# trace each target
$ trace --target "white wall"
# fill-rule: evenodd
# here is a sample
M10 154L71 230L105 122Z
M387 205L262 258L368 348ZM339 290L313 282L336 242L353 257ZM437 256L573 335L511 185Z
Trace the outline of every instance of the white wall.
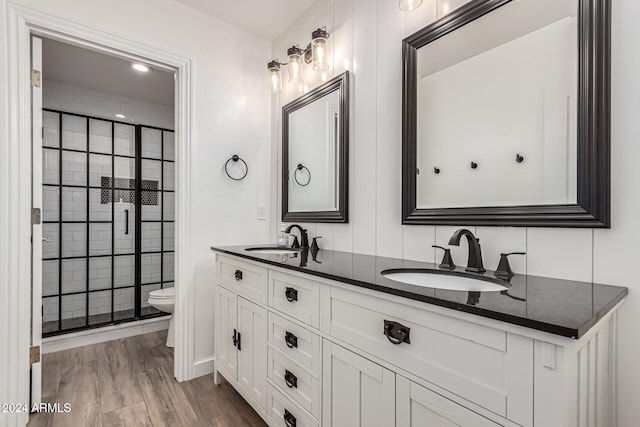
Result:
M331 35L333 65L327 76L336 75L348 68L352 72L350 172L350 224L306 224L311 236L322 235L321 248L430 261L440 260L430 245L446 244L455 226L401 226L401 139L402 39L462 4L465 0L425 0L422 6L412 13L402 14L394 0L318 0L273 43L272 57L284 60L287 46L308 43L312 29L326 25ZM612 228L608 230L469 227L481 238L486 268L496 269L500 252L526 251L528 256L513 258L512 265L516 272L626 286L630 288L630 294L620 311L618 331L618 425L624 427L636 425L640 412L640 369L636 362L640 352L640 338L636 332L640 319L640 300L634 292L640 288L634 269L640 255L636 243L640 238L637 215L640 210L640 199L637 195L637 184L640 180L640 169L635 165L640 154L635 123L640 112L640 55L640 30L636 24L640 13L640 2L633 0L617 0L613 2L612 35ZM272 99L272 159L279 162L278 147L281 140L280 107L294 97L294 90L285 88L278 99ZM272 180L273 209L278 208L280 199L275 170ZM464 263L467 257L465 246L451 251L458 264ZM310 89L321 80L308 71L306 76ZM276 221L272 221L272 236L276 235Z
M192 231L190 252L191 258L187 274L188 282L180 284L182 290L193 297L195 308L190 314L194 328L193 351L195 362L194 373L210 370L214 344L213 329L214 265L210 245L266 240L268 222L256 220L256 203L268 203L269 149L269 90L265 68L270 56L270 43L171 0L115 0L107 2L75 0L18 0L13 2L95 30L154 47L190 60L192 85L191 130L192 142L189 175L192 196L188 216L180 219L189 223ZM0 265L3 271L0 298L0 324L10 326L0 328L0 340L5 343L9 336L9 328L26 328L6 313L15 313L8 308L22 297L21 286L30 286L15 280L24 268L10 267L18 257L10 249L20 237L8 219L14 217L18 208L11 187L16 185L21 171L6 159L17 159L16 148L9 145L9 124L12 119L5 94L17 92L7 86L8 76L15 73L18 65L10 62L7 36L14 28L9 25L8 0L0 0L0 124L2 139L0 146L0 231L4 241L0 246ZM3 379L0 391L0 401L8 402L24 395L22 373L10 370L25 347L0 358ZM223 172L224 162L234 153L241 155L248 163L250 171L246 180L232 183Z

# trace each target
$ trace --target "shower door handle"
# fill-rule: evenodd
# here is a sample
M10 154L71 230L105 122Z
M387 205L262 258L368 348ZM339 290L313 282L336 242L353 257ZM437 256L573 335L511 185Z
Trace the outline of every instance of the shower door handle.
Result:
M129 210L127 209L125 209L125 230L124 234L127 235L129 234Z

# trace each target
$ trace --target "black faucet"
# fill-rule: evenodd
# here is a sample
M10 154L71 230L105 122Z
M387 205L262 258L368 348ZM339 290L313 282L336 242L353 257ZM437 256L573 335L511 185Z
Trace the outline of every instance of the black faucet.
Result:
M300 241L299 247L304 248L302 249L309 248L309 246L307 230L296 224L293 224L288 227L287 227L285 231L286 233L290 233L293 228L297 228L299 230L301 242ZM296 245L292 245L293 248Z
M449 241L449 245L459 246L460 240L462 236L466 236L468 241L468 261L466 271L478 273L483 273L486 271L483 266L481 250L479 239L475 237L471 231L467 229L459 229L454 232Z

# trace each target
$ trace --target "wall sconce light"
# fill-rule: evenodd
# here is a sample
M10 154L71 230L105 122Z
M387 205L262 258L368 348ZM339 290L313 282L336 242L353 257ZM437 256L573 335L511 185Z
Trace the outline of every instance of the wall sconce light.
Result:
M399 0L399 8L403 11L408 12L413 10L417 8L422 4L423 0Z
M326 30L325 26L312 32L312 40L303 51L298 45L291 46L287 51L288 63L280 63L277 59L268 63L268 68L270 72L272 88L274 92L281 90L281 80L280 65L288 65L288 79L290 83L302 85L304 81L303 72L303 61L307 64L313 63L313 69L317 71L323 71L329 69L327 46L327 40L330 35Z
M286 64L281 63L276 59L268 63L268 69L270 73L272 90L274 93L280 91L282 88L281 77L280 66Z
M322 27L312 32L312 40L311 44L313 67L314 70L319 71L327 70L329 67L327 60L327 39L329 38L329 34L326 30L326 27Z
M297 46L291 46L287 51L288 60L289 82L292 83L303 83L303 71L302 56L304 51Z

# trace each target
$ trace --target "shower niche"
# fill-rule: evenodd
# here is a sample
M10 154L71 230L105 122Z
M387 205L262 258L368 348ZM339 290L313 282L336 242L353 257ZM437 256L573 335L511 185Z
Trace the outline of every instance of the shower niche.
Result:
M154 290L174 286L174 205L175 197L174 174L174 132L168 129L126 123L45 108L43 115L43 236L46 240L43 247L43 337L112 324L165 315L147 303L149 293Z

